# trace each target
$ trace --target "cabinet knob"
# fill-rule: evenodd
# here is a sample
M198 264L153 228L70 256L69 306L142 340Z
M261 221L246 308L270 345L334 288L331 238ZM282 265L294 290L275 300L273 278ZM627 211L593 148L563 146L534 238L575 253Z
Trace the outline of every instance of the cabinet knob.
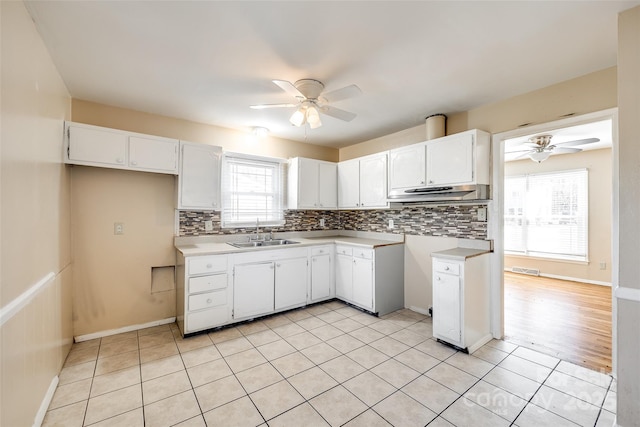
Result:
M354 258L353 262L356 263L356 260Z
M420 184L424 184L424 180L422 180L421 179Z
M211 263L208 263L206 266L207 269L211 269L213 267Z
M446 271L448 271L450 269L449 266L447 266L443 269Z
M132 161L131 164L135 166L136 164L137 166L137 161Z
M438 281L442 281L441 280L440 276L437 276L436 280Z
M312 258L312 262L316 262L316 258Z
M116 161L118 163L123 163L123 159L121 158L117 158Z
M433 180L429 180L429 184L433 184Z
M207 304L211 304L212 303L212 299L210 298L206 300Z
M279 264L276 264L276 267L281 267L281 264L277 263Z
M323 205L324 204L320 203L320 207L323 207Z

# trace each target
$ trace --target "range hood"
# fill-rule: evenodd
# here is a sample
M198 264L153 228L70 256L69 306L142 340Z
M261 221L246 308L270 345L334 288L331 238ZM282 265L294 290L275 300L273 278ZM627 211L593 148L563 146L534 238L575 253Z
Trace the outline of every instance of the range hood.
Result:
M485 201L489 199L489 185L479 184L475 185L448 186L434 187L423 187L400 190L391 190L388 196L389 203L401 203L405 204L431 202L466 201Z

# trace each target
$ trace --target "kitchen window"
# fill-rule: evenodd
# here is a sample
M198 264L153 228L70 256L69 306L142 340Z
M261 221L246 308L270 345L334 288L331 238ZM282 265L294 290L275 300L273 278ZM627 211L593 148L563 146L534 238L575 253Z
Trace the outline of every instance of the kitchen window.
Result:
M584 169L505 177L504 196L505 203L504 230L505 254L550 258L578 261L588 261L588 171Z
M258 223L265 226L276 226L284 224L283 200L283 177L284 161L279 159L253 156L241 154L227 153L223 157L222 178L223 183L221 220L223 228L255 227Z

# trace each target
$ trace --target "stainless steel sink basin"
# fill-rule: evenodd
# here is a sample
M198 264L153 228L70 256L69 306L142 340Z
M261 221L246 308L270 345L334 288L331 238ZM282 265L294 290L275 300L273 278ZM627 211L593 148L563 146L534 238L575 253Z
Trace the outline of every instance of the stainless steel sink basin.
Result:
M228 242L229 245L239 248L264 247L262 246L276 246L296 244L300 242L283 239L274 239L272 240L264 240L244 242Z

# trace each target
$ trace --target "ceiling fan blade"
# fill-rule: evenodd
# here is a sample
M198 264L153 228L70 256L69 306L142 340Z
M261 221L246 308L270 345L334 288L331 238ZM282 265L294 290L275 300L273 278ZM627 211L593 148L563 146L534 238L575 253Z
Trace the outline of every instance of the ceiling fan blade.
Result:
M523 153L513 158L513 160L521 159L526 157L531 153L535 152L535 150L528 150ZM506 152L505 154L507 154Z
M354 84L347 86L321 95L325 102L331 103L354 97L358 96L362 94L362 92L359 87Z
M320 106L319 108L322 113L327 115L347 122L353 120L357 115L357 114L340 109L334 107L328 106Z
M549 150L555 153L576 153L584 150L578 148L562 147L558 147L554 146L552 150Z
M295 107L299 104L260 104L258 105L251 105L250 108L255 109L259 109L278 108L286 108Z
M555 143L553 144L556 146L569 146L567 147L581 145L598 142L601 140L598 138L588 138L586 139L585 139L570 141Z
M306 99L306 97L291 83L287 81L281 80L273 80L273 83L280 87L281 89L289 94L294 97L299 98Z

